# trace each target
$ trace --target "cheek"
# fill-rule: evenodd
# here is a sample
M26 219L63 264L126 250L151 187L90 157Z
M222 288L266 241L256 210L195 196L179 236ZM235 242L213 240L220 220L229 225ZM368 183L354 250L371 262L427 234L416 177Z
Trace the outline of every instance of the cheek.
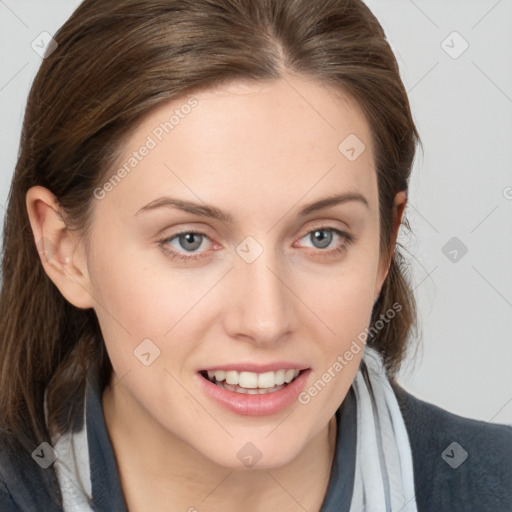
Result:
M367 330L370 320L373 303L371 282L367 277L364 283L355 274L349 279L339 280L339 286L333 286L329 295L324 298L323 302L318 304L322 322L317 321L311 336L316 342L315 356L318 362L304 391L298 398L299 403L303 405L305 414L315 415L323 411L333 412L341 403L349 390L359 366L364 352ZM324 421L328 420L327 414Z
M367 326L369 322L374 301L374 296L377 273L378 259L373 251L358 250L353 252L347 260L338 267L334 267L329 273L322 276L316 282L308 280L310 284L304 291L304 295L316 308L320 316L335 333L337 337L345 340Z
M110 359L117 373L121 375L130 370L144 370L136 355L150 352L151 368L174 366L171 361L183 361L202 338L200 318L205 306L199 304L219 277L205 273L201 274L197 269L181 270L171 270L165 256L158 254L157 250L123 248L120 242L109 245L116 248L96 252L91 261L89 270L94 296L97 302L96 311Z
M339 365L333 366L346 352L347 356L343 362L343 375L354 374L357 369L366 339L365 334L370 321L373 304L372 287L362 283L355 277L350 280L343 281L343 288L332 293L319 309L323 323L318 322L316 340L322 340L323 363L322 372L330 368L337 374L340 370Z
M157 249L134 249L128 246L124 247L119 243L111 245L116 249L97 252L92 260L90 271L93 293L99 304L97 310L105 319L107 324L116 321L127 331L133 334L163 336L186 312L201 296L202 288L206 288L208 283L201 284L199 280L194 280L194 287L190 286L191 281L185 272L170 272L164 256L157 253Z
M319 318L311 324L314 330L311 334L311 339L316 339L322 363L315 373L315 379L320 379L319 388L326 384L333 392L332 397L344 396L354 377L362 357L374 302L374 293L378 262L378 254L375 247L361 245L338 269L330 272L329 277L325 276L316 281L317 287L311 286L303 291ZM328 399L326 392L324 399Z

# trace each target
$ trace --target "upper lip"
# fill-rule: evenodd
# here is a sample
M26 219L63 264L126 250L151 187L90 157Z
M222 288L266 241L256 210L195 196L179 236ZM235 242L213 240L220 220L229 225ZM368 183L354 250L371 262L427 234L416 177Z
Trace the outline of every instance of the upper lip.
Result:
M308 366L300 363L288 362L275 362L264 364L257 364L248 362L244 363L231 363L213 366L207 368L203 368L199 371L236 371L240 372L244 371L256 373L262 373L284 369L295 369L304 370L309 368Z

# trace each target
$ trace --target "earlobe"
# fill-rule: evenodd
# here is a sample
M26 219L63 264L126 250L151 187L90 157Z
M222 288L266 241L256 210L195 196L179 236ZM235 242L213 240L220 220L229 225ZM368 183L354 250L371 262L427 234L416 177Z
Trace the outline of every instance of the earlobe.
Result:
M55 196L46 188L40 186L36 186L29 189L26 195L26 207L35 243L41 262L46 273L59 290L66 300L77 307L83 309L94 307L94 300L90 293L90 286L84 249L78 236L67 228L60 206Z

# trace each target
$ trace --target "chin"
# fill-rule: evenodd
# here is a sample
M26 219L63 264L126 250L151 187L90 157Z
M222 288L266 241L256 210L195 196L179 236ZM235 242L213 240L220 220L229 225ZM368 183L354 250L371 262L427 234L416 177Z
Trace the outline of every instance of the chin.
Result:
M221 443L216 443L216 449L213 453L210 450L202 451L203 456L209 459L215 464L231 470L242 471L249 471L269 469L276 469L285 466L297 457L302 446L299 442L293 445L285 446L281 443L263 439L261 441L255 440L251 442L250 440L240 442L228 443L224 448Z

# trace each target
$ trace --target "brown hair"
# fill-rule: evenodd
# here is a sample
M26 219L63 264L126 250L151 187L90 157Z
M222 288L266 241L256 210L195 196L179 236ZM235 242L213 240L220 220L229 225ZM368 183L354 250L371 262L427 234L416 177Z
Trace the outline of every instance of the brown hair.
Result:
M66 301L45 273L29 223L25 202L28 189L38 184L49 189L63 207L69 228L86 235L95 203L93 190L102 184L120 154L127 137L144 115L164 101L238 79L263 80L279 79L283 70L310 77L352 96L359 103L371 127L378 180L382 255L389 254L394 195L407 188L417 143L421 143L412 118L406 91L400 78L398 65L379 22L361 0L85 0L56 34L57 49L43 61L28 98L19 153L4 224L3 281L0 299L0 429L13 434L30 452L43 440L49 441L49 433L71 430L82 406L86 372L92 363L99 365L102 384L107 384L112 369L94 310L78 309ZM372 313L372 324L399 302L401 311L368 341L383 354L389 377L393 378L404 356L411 330L416 326L415 300L404 273L404 263L397 247L392 259L389 273ZM43 403L45 387L48 391L49 431L45 425Z

